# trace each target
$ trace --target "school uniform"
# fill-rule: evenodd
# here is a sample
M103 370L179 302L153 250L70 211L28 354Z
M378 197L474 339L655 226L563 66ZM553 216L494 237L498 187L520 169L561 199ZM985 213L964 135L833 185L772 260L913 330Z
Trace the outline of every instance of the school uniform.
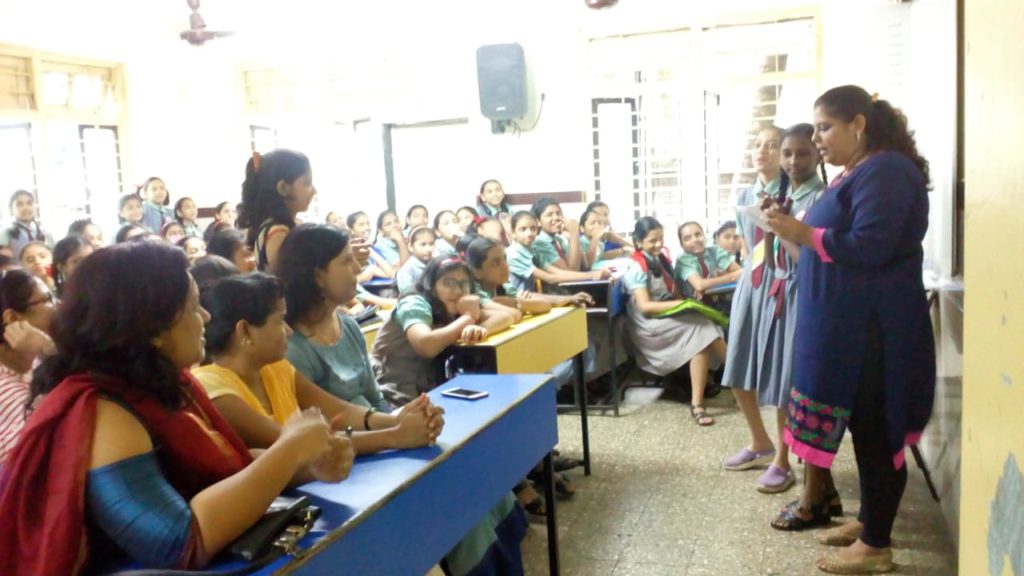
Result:
M606 247L605 242L599 240L599 243L594 261L590 263L590 269L599 269L604 263L604 255L606 251ZM582 254L588 254L590 250L592 242L590 238L584 235L580 235L580 249Z
M186 237L202 238L203 234L200 230L196 224L189 222L181 222L182 226L184 230Z
M684 252L676 259L673 276L683 295L688 298L694 298L697 290L686 280L695 273L705 279L714 278L725 273L733 261L732 254L716 246L708 246L701 254L697 255Z
M781 176L764 185L758 178L753 185L738 192L734 206L736 210L737 234L741 234L750 252L734 292L730 315L726 361L721 386L750 391L760 391L760 363L762 356L758 354L761 344L757 338L766 306L770 282L763 282L766 267L764 260L763 230L745 216L743 211L746 207L760 203L764 196L776 198L780 195ZM771 405L778 392L764 388L765 396L758 399L765 405Z
M498 219L503 214L508 214L508 211L502 207L494 208L486 204L478 204L476 207L477 212L481 217Z
M767 286L767 294L763 303L765 307L755 331L757 340L756 361L759 368L759 378L758 393L761 405L784 408L788 405L793 374L793 352L797 315L797 264L777 239L773 251L774 267L766 272L767 276L763 281ZM826 188L824 184L817 175L786 195L792 202L791 214L801 220Z
M445 239L437 235L435 242L435 249L433 255L434 257L443 256L453 256L458 254L457 248Z
M415 398L421 393L431 390L441 382L440 372L434 370L433 359L420 357L412 347L406 335L406 330L419 323L432 328L434 324L432 308L426 297L416 294L401 297L389 319L379 331L372 349L374 369L384 395L394 404L403 405Z
M143 214L141 224L153 233L160 234L163 226L166 222L173 219L173 211L170 207L161 206L146 200L142 202L143 208Z
M413 292L427 265L417 257L411 256L402 266L396 274L396 285L400 295L404 295Z
M52 249L54 245L54 239L50 233L42 229L40 225L37 221L23 222L19 220L15 220L10 227L0 231L0 246L5 245L9 247L16 259L20 259L21 252L27 244L38 241L44 243Z
M397 266L401 261L401 253L398 245L393 239L385 237L378 237L372 247L390 266Z
M530 248L531 252L537 257L538 266L544 270L556 262L560 259L567 261L567 257L569 250L569 244L567 239L561 235L552 235L546 232L540 231Z
M668 317L649 317L644 315L630 299L627 309L627 332L636 351L636 360L639 367L646 372L660 376L664 376L682 367L698 354L723 335L721 329L709 319L697 313L683 313ZM646 288L651 300L667 300L673 297L665 278L670 276L670 270L665 270L659 275L648 272L640 262L634 260L627 269L622 279L627 292L631 294L637 289Z
M538 260L531 248L521 245L515 241L506 248L506 257L510 271L510 283L514 285L517 290L535 290L535 285L534 272L538 265Z

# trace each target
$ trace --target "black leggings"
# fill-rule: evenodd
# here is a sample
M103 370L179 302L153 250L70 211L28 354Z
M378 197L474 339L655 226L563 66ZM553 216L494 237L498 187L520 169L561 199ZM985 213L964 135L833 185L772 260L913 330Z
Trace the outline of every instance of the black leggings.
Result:
M886 431L883 359L883 352L879 324L875 321L869 321L864 364L849 425L853 440L860 481L861 507L858 519L864 526L860 539L869 546L883 548L890 546L892 528L907 481L907 468L904 463L897 471L893 465L893 455L887 439Z

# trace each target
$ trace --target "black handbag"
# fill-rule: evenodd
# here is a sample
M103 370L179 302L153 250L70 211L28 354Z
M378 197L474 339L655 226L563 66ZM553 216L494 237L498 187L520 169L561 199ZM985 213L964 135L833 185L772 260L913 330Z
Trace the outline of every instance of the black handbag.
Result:
M112 572L109 576L178 576L202 574L206 576L238 576L252 573L268 565L284 554L294 555L298 549L297 544L312 528L321 511L318 507L311 505L309 497L302 496L296 498L280 497L274 501L263 517L230 545L219 557L225 560L239 560L247 562L245 566L228 570L206 570L200 571L161 569L143 569Z

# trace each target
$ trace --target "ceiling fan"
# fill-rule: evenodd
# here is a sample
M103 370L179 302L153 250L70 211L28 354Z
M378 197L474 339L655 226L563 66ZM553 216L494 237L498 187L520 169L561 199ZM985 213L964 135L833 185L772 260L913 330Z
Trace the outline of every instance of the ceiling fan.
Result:
M191 9L191 13L189 18L190 26L188 30L183 31L179 34L180 38L195 46L201 46L206 42L216 38L234 35L234 31L216 31L208 30L205 21L198 12L200 5L200 0L187 0L188 5Z

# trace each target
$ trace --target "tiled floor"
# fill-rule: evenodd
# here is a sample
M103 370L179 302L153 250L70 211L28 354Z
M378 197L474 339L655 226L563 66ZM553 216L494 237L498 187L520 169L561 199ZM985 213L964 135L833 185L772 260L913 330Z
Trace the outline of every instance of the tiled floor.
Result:
M630 390L630 405L618 419L610 415L591 417L592 477L583 477L581 468L571 473L579 493L570 501L559 501L557 512L563 574L594 576L622 575L675 576L816 575L815 558L827 550L816 543L810 532L784 533L770 528L769 521L780 508L798 496L798 486L783 495L762 495L753 488L760 471L728 472L721 469L720 460L749 440L744 421L727 391L707 403L718 424L699 429L688 415L686 404L653 398L659 390ZM897 575L944 576L956 574L953 545L947 534L938 504L931 500L921 472L912 464L908 486L894 534ZM848 437L834 469L848 519L858 510L858 485L851 444ZM528 575L548 574L545 524L534 522L524 544L524 561ZM565 454L580 455L580 431L578 415L559 415L560 447ZM764 411L766 423L773 420L770 411Z

